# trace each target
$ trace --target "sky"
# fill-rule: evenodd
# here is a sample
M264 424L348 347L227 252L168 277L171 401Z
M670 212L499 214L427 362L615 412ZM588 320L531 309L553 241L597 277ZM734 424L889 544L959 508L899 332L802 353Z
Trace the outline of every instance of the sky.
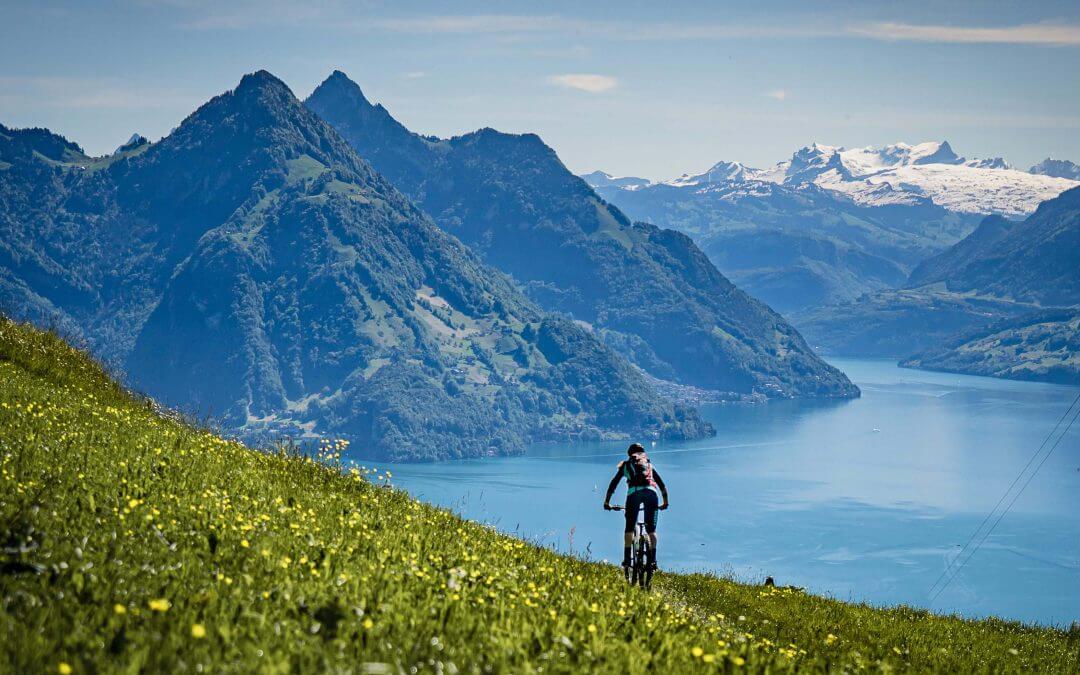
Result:
M514 133L537 132L574 172L601 170L658 179L702 171L720 159L766 167L813 142L846 147L947 139L965 157L1001 156L1022 169L1048 156L1080 161L1080 2L999 1L819 2L680 3L634 2L407 2L147 0L0 2L0 123L14 127L45 126L97 154L109 153L136 132L158 140L207 99L234 87L245 73L264 68L276 74L302 99L335 68L343 70L375 101L416 132L448 137L488 126Z

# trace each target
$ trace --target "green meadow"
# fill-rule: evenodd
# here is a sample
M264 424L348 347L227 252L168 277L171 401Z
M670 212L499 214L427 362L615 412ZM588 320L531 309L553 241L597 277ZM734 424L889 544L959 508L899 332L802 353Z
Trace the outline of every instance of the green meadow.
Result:
M221 438L122 388L88 357L51 334L0 318L0 673L178 672L331 672L356 673L805 671L1080 672L1080 630L1065 631L996 620L970 621L908 608L881 609L703 575L659 574L651 594L626 587L617 568L555 553L416 501L392 486L392 475L341 464L344 442L328 441L310 456L285 448L255 450Z

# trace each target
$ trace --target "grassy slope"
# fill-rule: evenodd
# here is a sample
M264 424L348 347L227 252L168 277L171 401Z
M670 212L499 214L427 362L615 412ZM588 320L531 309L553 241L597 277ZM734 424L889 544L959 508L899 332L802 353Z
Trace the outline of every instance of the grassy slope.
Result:
M653 668L671 672L735 667L815 670L889 667L964 672L999 670L1077 671L1080 666L1080 635L996 621L970 622L904 609L882 611L781 590L745 586L706 576L662 575L653 594L624 589L615 568L564 557L468 522L379 485L377 477L340 471L309 458L252 451L159 414L148 403L126 394L90 361L55 337L0 319L0 636L0 672L78 672L192 669L201 664L217 670L336 670L357 672L513 670L642 672Z

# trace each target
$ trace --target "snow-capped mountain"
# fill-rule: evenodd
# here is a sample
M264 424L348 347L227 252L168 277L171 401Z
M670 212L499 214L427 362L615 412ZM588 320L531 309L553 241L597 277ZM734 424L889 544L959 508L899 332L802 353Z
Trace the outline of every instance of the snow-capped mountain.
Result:
M1037 175L1012 169L1002 158L968 160L956 154L948 143L943 141L910 145L900 143L879 148L872 147L847 149L816 145L798 151L789 162L779 164L777 169L783 167L783 183L813 182L822 188L843 194L857 203L868 206L923 203L926 199L951 211L972 214L998 214L1013 217L1025 216L1033 212L1041 202L1051 199L1078 183L1068 179ZM781 173L775 170L769 173L775 179Z
M881 147L845 148L814 143L795 152L790 159L763 170L749 167L737 162L719 162L704 173L683 175L657 184L702 190L720 184L766 181L794 187L810 183L864 206L924 206L930 203L961 214L997 214L1015 218L1029 215L1041 203L1080 183L1080 168L1070 162L1047 160L1028 172L1013 169L1003 158L969 159L957 154L947 141L914 144L898 143ZM595 187L622 187L610 182L593 181L591 174L583 177ZM629 189L640 189L647 184L634 179Z
M644 178L628 176L624 177L618 177L598 170L591 173L581 175L580 177L592 186L607 187L613 187L623 189L635 189L650 184L649 180Z
M671 180L648 183L634 178L625 188L601 172L584 176L597 192L632 218L679 229L693 237L721 271L746 290L783 311L853 299L882 288L894 287L918 262L947 248L969 234L984 216L994 214L1016 219L1028 216L1042 203L1079 184L1080 180L1015 170L1002 158L972 159L959 155L948 142L897 143L879 147L846 148L815 143L798 150L789 159L764 170L733 162L719 162L703 173L685 174ZM1062 167L1047 165L1048 173Z
M709 168L706 172L699 174L684 174L668 181L663 181L663 184L679 187L702 185L709 185L727 182L740 182L746 180L765 179L764 172L746 166L738 162L730 162L722 161ZM587 176L582 176L593 185Z
M1068 160L1060 160L1047 157L1048 158L1030 168L1028 173L1070 179L1080 181L1080 165Z

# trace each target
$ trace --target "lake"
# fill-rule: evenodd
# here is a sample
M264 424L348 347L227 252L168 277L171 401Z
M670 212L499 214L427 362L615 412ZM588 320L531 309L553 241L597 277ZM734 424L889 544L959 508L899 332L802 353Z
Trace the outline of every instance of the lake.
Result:
M906 604L977 617L989 615L1063 626L1080 619L1080 423L1074 426L1004 518L939 597L931 603L930 588L995 506L1075 398L1080 388L901 369L887 361L831 359L862 388L862 399L842 402L780 402L756 406L714 406L701 411L717 428L717 437L693 442L659 442L648 450L671 493L671 508L660 515L659 563L665 570L709 570L758 583L770 574L781 585L792 584L823 595L881 605ZM417 465L390 465L394 483L420 498L560 550L613 562L621 559L621 515L601 510L604 490L627 443L540 445L524 456Z

